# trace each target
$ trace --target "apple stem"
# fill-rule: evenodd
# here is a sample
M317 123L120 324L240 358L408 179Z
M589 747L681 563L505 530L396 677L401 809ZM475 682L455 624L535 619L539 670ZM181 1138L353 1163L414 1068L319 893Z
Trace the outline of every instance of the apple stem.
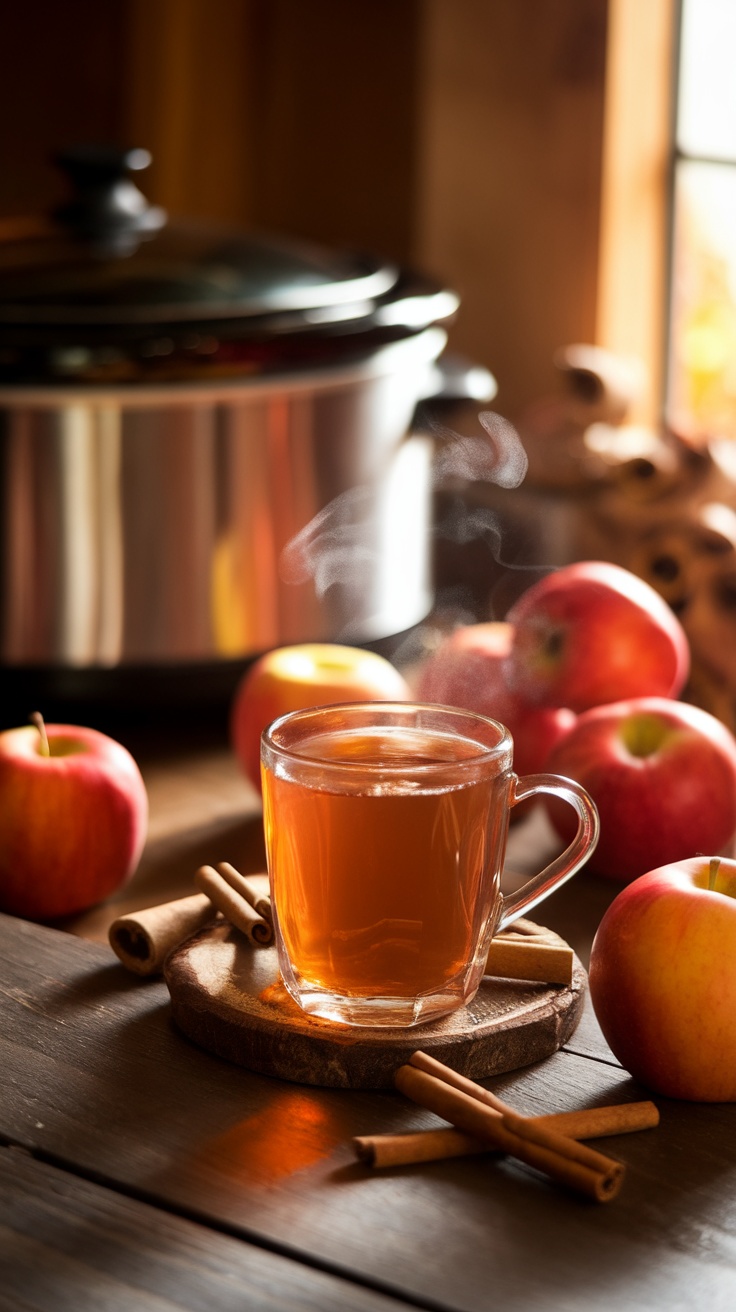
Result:
M709 881L708 886L710 891L715 891L717 877L720 865L720 858L711 858L709 862Z
M33 712L30 717L31 722L35 725L39 733L41 741L41 754L46 757L50 757L50 749L44 721L43 717L40 712Z

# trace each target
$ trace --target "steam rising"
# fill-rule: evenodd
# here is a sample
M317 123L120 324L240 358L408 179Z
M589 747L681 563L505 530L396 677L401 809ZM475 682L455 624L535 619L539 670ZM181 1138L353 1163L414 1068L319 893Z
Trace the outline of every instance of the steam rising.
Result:
M474 483L490 483L509 490L519 486L527 473L527 455L515 428L496 412L481 412L478 418L484 434L462 435L431 421L426 427L436 442L431 476L434 488L458 492L434 531L447 540L462 543L485 538L495 559L500 560L500 530L496 516L489 508L468 506L459 494L462 487ZM285 546L280 559L280 575L287 584L303 584L311 579L318 599L336 584L354 592L354 612L360 608L362 592L361 582L376 562L376 493L373 488L357 487L343 492L324 508ZM405 522L402 549L423 551L424 542L411 543L412 524ZM417 477L426 479L425 451L416 445L421 463L417 465ZM407 508L399 504L387 508L401 524ZM351 631L371 616L354 614ZM424 525L419 525L415 536L424 536ZM410 446L404 446L401 451L410 454Z
M285 547L280 558L280 573L283 580L291 584L301 584L313 578L316 595L321 598L332 584L348 581L349 574L359 574L363 565L371 565L375 552L366 539L365 526L370 516L374 500L373 493L366 488L358 487L343 492L319 512Z
M460 435L437 424L431 424L433 434L439 441L435 462L435 485L440 486L451 480L470 482L489 482L508 489L518 487L522 482L528 469L528 458L517 432L509 422L494 412L480 412L478 419L488 437Z

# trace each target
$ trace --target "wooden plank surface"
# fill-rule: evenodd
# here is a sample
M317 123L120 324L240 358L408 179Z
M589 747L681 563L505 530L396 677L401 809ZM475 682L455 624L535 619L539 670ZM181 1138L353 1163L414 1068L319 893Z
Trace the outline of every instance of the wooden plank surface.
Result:
M0 1312L115 1312L242 1312L243 1307L258 1312L396 1312L405 1304L181 1218L32 1159L24 1150L0 1147Z
M660 1099L660 1128L606 1142L607 1150L629 1165L624 1190L614 1202L602 1207L581 1201L514 1163L481 1156L377 1173L354 1162L351 1136L427 1127L437 1122L396 1094L313 1089L250 1074L192 1046L171 1027L165 985L128 976L107 948L4 917L0 921L0 1134L6 1142L23 1145L47 1160L259 1243L400 1296L421 1306L485 1312L491 1298L498 1307L592 1309L727 1308L736 1280L736 1107L680 1104ZM543 1112L643 1096L642 1091L612 1062L562 1051L534 1068L488 1082L522 1112Z

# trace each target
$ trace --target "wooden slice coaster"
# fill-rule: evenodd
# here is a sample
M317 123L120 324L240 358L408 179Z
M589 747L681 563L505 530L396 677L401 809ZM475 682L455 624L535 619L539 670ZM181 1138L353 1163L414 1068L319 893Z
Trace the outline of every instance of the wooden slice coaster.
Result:
M165 965L165 978L170 992L173 1019L178 1028L200 1047L252 1071L298 1083L352 1089L393 1087L393 1074L419 1047L474 1080L520 1068L551 1055L569 1039L581 1016L587 979L582 963L575 957L571 986L553 986L485 977L473 1002L445 1019L407 1028L347 1026L306 1015L287 993L280 979L275 948L254 948L225 922L205 928L173 952ZM554 946L564 942L551 931L519 921Z

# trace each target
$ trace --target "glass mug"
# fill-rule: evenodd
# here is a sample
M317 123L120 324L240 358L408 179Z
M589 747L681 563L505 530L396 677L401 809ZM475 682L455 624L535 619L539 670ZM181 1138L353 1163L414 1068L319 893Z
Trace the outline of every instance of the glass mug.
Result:
M479 987L491 938L574 874L592 853L599 835L596 806L580 785L556 775L541 774L520 778L512 770L513 743L507 728L492 719L443 706L371 702L325 706L284 714L263 732L261 748L265 839L279 964L285 987L306 1013L353 1025L409 1026L445 1016L472 1000ZM543 792L564 799L578 812L578 829L573 842L551 864L508 897L500 889L511 807Z

